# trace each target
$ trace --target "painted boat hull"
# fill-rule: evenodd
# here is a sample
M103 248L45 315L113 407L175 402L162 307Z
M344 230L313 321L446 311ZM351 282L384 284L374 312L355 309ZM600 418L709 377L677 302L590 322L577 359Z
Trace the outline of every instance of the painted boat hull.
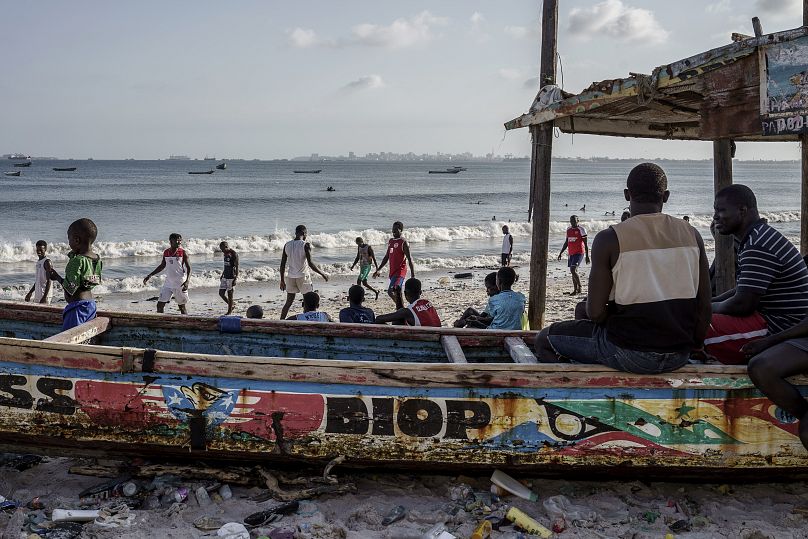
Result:
M233 356L174 351L148 351L141 347L74 344L0 337L0 448L40 448L67 454L121 454L249 460L325 460L343 454L350 463L439 469L505 466L533 471L612 470L625 476L644 476L652 471L729 472L765 469L770 474L808 471L808 454L796 436L797 423L760 394L750 383L743 367L699 366L663 375L632 375L594 366L493 363L470 363L404 362ZM215 327L216 320L125 314L112 317L111 335L128 322L147 340L175 325L191 340L208 325ZM0 304L0 326L7 334L58 332L55 309L16 309ZM269 338L299 336L313 340L318 333L333 332L325 341L339 340L339 332L349 330L344 339L355 339L362 327L290 322L252 322ZM464 330L400 331L395 327L387 343L413 342L426 348L439 333L462 335ZM464 349L487 341L493 332L469 332ZM217 335L223 344L257 336L248 332ZM808 379L797 379L803 391L808 390ZM182 331L185 321L200 327Z

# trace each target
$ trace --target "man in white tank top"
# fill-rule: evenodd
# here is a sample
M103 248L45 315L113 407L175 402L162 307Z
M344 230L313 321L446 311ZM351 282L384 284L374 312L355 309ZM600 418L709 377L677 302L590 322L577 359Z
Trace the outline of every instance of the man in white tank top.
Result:
M51 300L51 282L49 277L52 267L50 260L46 257L47 247L47 243L43 240L36 241L36 252L38 259L36 263L35 280L34 284L25 297L26 302L31 301L32 295L34 302L38 303L49 304Z
M313 291L309 268L323 277L327 283L329 277L311 260L311 245L306 240L307 230L304 225L298 225L295 230L295 239L286 243L284 247L280 267L280 289L287 292L287 298L281 312L281 319L285 319L297 293L305 293Z

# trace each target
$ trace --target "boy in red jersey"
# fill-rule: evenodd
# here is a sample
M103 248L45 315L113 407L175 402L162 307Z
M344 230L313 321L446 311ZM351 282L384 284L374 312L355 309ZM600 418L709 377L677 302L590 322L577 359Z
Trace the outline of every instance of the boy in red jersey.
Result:
M581 294L581 283L580 278L577 272L578 267L584 258L585 253L585 262L589 265L590 261L587 240L587 234L584 227L578 225L578 218L575 214L570 217L570 226L566 232L566 238L558 257L559 261L565 250L568 250L568 264L572 277L574 289L571 295Z
M169 235L170 248L165 250L160 265L143 279L143 284L146 286L148 279L166 269L166 278L160 292L157 304L157 313L163 313L165 305L174 297L181 314L187 314L186 305L189 300L188 289L191 270L190 264L187 254L181 246L182 242L182 236L176 232Z
M393 238L388 241L387 250L383 259L374 274L374 277L378 277L382 268L390 261L389 278L387 293L399 309L403 307L402 292L402 288L407 272L407 265L409 265L410 271L413 278L416 276L407 241L401 237L404 226L400 221L393 222L392 231Z
M429 300L421 298L422 289L420 280L413 278L409 278L404 285L404 295L409 303L408 306L399 308L397 311L376 317L375 323L382 324L390 322L396 325L404 324L410 326L441 327L441 322L439 316L436 310Z

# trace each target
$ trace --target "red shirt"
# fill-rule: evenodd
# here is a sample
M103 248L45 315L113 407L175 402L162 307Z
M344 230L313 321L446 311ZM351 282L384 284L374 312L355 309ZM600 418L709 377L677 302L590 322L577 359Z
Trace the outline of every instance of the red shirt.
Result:
M566 232L566 238L568 246L568 253L571 257L573 255L584 254L584 240L587 236L585 229L581 226L577 226L575 227L569 227Z
M401 277L406 276L407 270L406 259L403 251L403 247L405 240L402 238L391 238L388 243L389 277Z
M429 300L421 298L408 306L408 308L414 315L414 326L441 327L441 322L436 310Z

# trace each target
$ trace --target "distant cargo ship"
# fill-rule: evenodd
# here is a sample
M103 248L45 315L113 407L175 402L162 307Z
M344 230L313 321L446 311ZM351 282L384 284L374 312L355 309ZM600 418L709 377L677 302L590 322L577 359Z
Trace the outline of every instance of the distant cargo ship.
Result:
M13 159L17 160L24 159L31 159L31 157L32 156L21 153L16 153L8 155L8 159Z
M190 157L182 155L172 155L167 159L172 160L190 160Z
M206 155L203 159L203 160L210 161L215 161L216 159L216 157L209 157Z

